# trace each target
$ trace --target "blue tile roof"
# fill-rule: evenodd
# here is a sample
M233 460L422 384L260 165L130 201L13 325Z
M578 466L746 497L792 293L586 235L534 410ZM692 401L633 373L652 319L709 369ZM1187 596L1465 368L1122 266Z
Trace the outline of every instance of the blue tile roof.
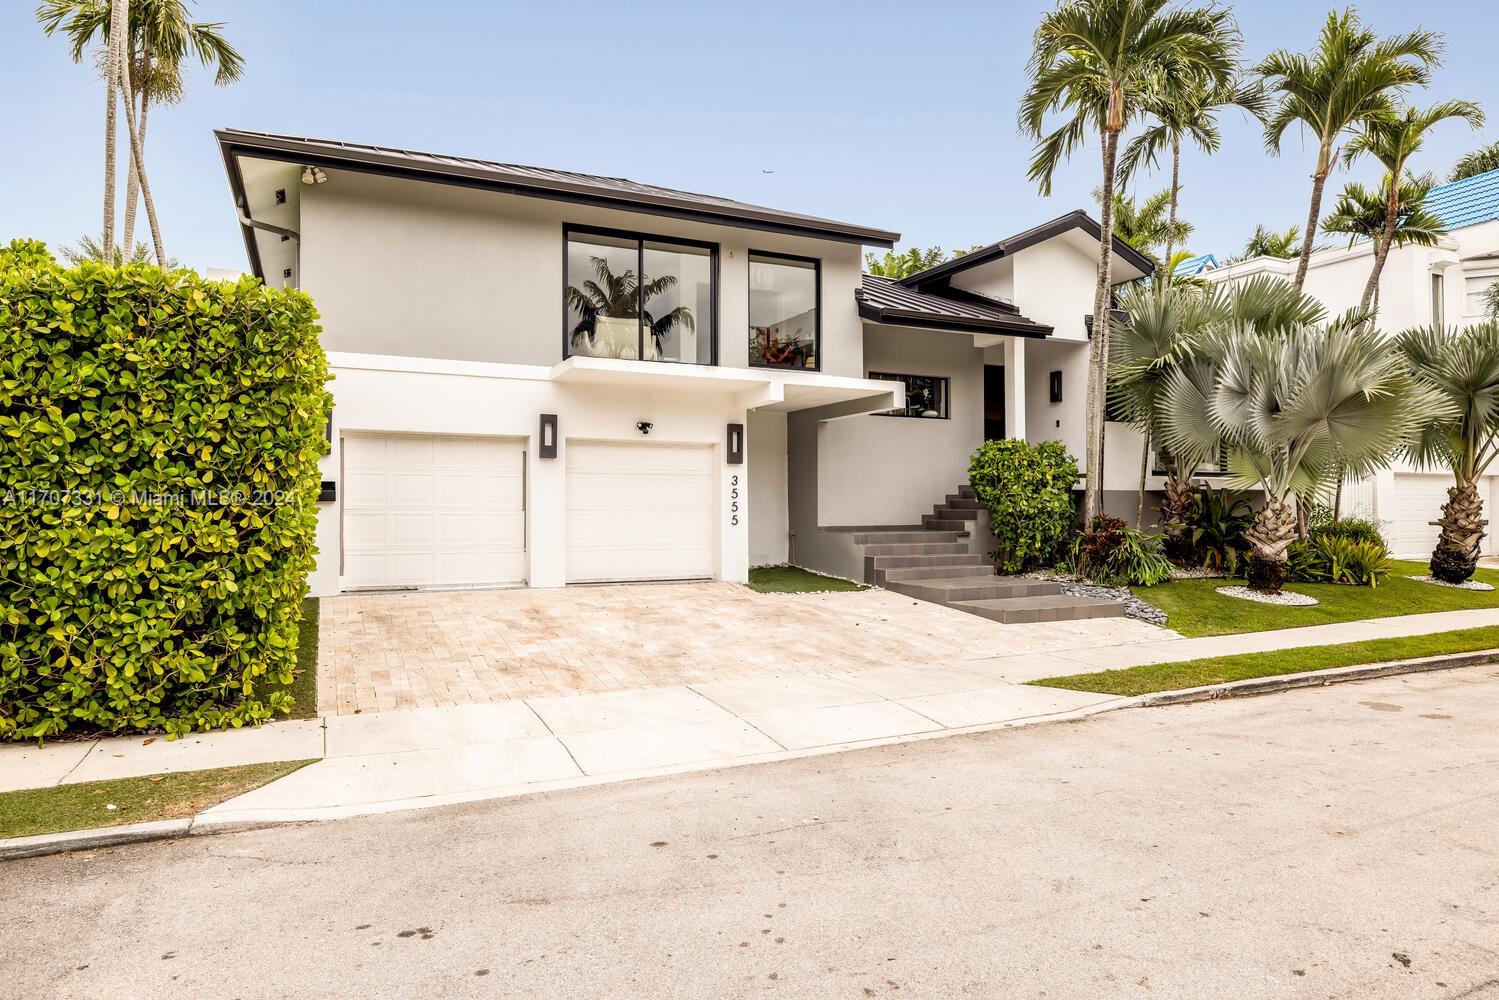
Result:
M1220 266L1216 256L1210 253L1184 259L1177 265L1173 272L1173 276L1184 276L1189 277L1198 275L1205 271L1215 269Z
M1427 199L1427 208L1444 221L1444 230L1452 230L1499 219L1499 170L1494 170L1432 188Z

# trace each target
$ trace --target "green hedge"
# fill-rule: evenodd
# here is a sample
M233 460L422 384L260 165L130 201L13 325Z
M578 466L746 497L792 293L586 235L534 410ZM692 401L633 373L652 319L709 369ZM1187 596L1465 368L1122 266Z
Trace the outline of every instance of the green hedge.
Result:
M113 731L163 729L170 734L259 722L290 709L301 602L315 553L316 499L331 397L313 302L301 292L269 289L253 279L225 283L142 265L58 267L39 243L18 241L0 250L0 738L38 739L72 729Z
M1000 548L993 554L998 568L1002 573L1018 573L1052 561L1062 553L1062 546L1072 531L1077 517L1071 492L1080 478L1076 461L1059 441L1049 441L1033 444L1015 439L988 440L971 455L969 477L976 496L991 513L990 527Z

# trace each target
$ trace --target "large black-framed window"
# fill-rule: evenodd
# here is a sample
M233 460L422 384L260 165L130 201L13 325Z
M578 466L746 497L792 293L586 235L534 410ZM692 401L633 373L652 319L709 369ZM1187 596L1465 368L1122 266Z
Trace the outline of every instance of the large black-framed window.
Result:
M932 419L948 419L950 415L949 405L950 381L947 377L878 372L870 371L869 379L901 382L905 387L905 407L880 412L876 415Z
M718 245L710 243L624 231L567 225L564 229L564 356L601 357L711 365L717 361Z
M818 370L820 366L820 327L821 309L820 259L749 250L749 358L751 366Z

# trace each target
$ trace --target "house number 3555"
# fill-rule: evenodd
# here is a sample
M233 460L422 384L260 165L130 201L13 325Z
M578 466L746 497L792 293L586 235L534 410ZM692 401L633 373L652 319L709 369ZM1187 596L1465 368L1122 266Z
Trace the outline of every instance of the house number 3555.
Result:
M736 475L732 475L730 482L731 489L730 494L731 503L729 508L731 513L730 521L731 525L736 526L739 524L739 505L738 501L739 495L739 477Z

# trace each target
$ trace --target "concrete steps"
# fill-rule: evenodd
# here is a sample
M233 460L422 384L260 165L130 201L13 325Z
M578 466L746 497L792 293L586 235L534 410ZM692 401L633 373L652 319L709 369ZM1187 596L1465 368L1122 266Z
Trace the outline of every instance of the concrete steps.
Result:
M978 524L982 507L971 487L964 485L921 518L921 526L863 526L834 529L852 533L852 540L863 548L866 581L912 598L939 604L1005 624L1078 620L1124 614L1121 602L1064 595L1058 583L996 575L985 552L974 551L970 535Z

